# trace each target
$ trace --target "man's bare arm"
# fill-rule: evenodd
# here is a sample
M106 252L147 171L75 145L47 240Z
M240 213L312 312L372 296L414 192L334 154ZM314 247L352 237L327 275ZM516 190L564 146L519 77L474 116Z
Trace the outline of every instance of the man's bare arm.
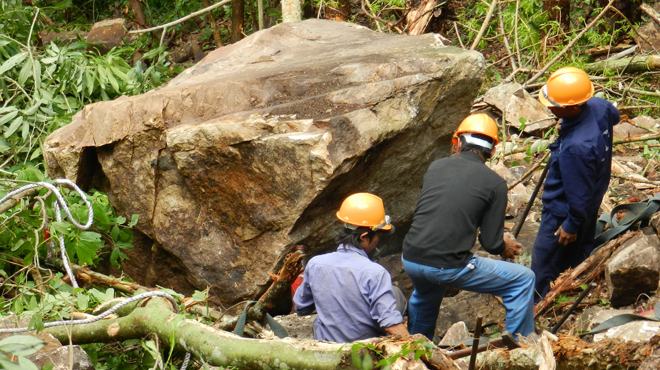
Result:
M406 326L402 323L388 327L383 329L387 335L392 335L402 337L406 337L410 336Z

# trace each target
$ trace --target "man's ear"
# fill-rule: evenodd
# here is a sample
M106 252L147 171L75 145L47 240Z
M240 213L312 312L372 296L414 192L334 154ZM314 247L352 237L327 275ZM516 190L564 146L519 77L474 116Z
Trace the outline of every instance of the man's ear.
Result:
M369 241L368 235L370 234L367 232L363 232L365 233L360 234L359 239L362 240Z

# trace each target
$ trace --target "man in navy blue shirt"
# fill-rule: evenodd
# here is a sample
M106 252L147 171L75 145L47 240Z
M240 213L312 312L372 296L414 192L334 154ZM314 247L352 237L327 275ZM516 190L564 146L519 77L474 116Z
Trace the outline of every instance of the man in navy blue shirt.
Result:
M548 174L544 185L542 219L533 250L532 269L536 276L537 300L545 296L549 289L549 284L564 270L576 266L589 256L594 247L595 226L600 205L609 184L611 169L613 125L619 122L619 111L608 101L593 96L594 88L587 74L579 68L565 67L553 73L539 95L539 100L560 119L559 137L550 147L551 153Z
M392 335L407 336L408 332L403 322L402 314L397 308L397 301L391 282L391 277L384 267L370 260L369 255L376 250L382 236L393 231L381 198L369 193L356 193L346 198L337 213L337 218L344 224L337 251L313 257L305 267L303 284L297 289L294 298L297 313L301 315L310 314L316 309L318 316L314 323L314 337L318 340L341 342L349 342L388 334Z

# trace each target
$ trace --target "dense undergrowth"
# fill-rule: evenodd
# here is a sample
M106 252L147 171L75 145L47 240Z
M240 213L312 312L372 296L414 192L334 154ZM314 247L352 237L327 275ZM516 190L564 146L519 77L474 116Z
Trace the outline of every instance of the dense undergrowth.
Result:
M87 31L95 21L118 16L127 18L134 28L135 15L128 0L43 1L0 0L0 195L29 182L48 181L42 157L42 144L47 135L66 124L85 104L146 92L164 83L191 63L172 63L169 52L194 35L204 52L231 41L232 7L227 5L214 10L209 16L185 22L169 30L161 46L159 34L137 36L105 53L87 45L82 37L72 42L41 42L41 32ZM25 199L3 213L0 222L0 315L28 314L30 326L38 328L47 320L69 318L74 311L86 311L118 294L111 289L73 289L61 275L45 268L49 242L64 237L69 255L76 264L94 266L100 263L117 267L132 244L132 228L138 221L136 217L115 214L106 195L89 188L94 211L94 225L91 230L81 231L67 221L54 222L53 195L43 189L37 198ZM486 55L489 65L485 89L502 81L515 71L510 80L523 83L555 56L602 9L596 0L576 1L568 30L543 11L541 0L501 1L499 12L490 23L477 47ZM402 32L407 3L400 0L367 1L360 6L344 1L311 0L305 3L305 16L345 19L387 32ZM86 348L97 369L174 368L180 361L167 344L151 338L110 345L90 345ZM657 114L658 96L627 93L626 86L651 91L658 89L657 73L648 73L632 76L605 69L596 84L603 95L623 106L637 106L629 114ZM459 30L444 34L456 44L470 45L476 37L488 10L490 1L452 1L437 2L438 16L431 22L437 30ZM608 17L592 28L550 70L569 64L582 66L593 61L585 49L601 48L632 41L637 24L622 18ZM139 1L148 24L155 25L172 21L208 5L208 1L160 0ZM0 342L0 365L11 368L3 353L27 354L38 346L28 340L23 344ZM244 34L258 31L257 1L245 1ZM74 216L79 220L86 218L86 207L75 192L63 191ZM279 1L265 1L265 27L276 24L280 18ZM503 45L506 36L509 50Z

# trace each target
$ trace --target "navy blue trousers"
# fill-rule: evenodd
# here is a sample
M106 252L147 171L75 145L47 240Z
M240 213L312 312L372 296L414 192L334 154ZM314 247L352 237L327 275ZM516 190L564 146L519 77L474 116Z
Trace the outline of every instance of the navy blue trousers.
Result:
M536 279L535 288L536 292L535 299L537 301L544 297L549 290L550 283L556 279L561 272L578 265L587 258L595 247L594 238L597 216L596 212L586 219L578 231L577 240L570 245L562 246L558 244L558 238L555 233L566 217L556 216L543 208L541 224L533 248L531 269L535 274Z

